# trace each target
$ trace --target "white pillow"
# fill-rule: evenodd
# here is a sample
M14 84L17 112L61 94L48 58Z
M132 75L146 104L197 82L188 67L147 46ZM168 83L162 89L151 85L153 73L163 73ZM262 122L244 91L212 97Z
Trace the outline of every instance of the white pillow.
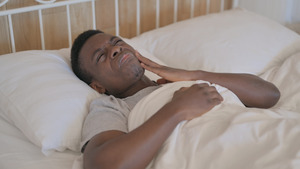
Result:
M39 50L14 53L0 56L0 107L1 111L0 115L23 132L28 139L36 145L42 148L43 154L48 154L55 150L60 151L67 149L75 151L79 151L80 146L82 125L87 114L89 105L92 100L100 95L83 82L76 77L71 68L70 63L70 49L60 49L62 50L44 51ZM161 64L164 64L146 51L138 48L134 46L141 54ZM156 80L159 76L147 71L146 74L151 80ZM132 45L136 45L127 40L125 40Z
M257 74L261 73L271 66L272 62L281 60L297 50L300 50L300 36L294 32L271 20L242 9L235 9L220 13L197 17L192 19L179 22L142 34L140 36L130 39L147 50L168 65L175 67L186 69L202 69L207 71L222 72L240 72Z
M94 98L99 96L99 94L77 78L73 73L70 67L70 49L63 49L55 51L29 51L10 54L0 56L0 106L2 110L0 115L13 124L23 132L27 138L35 144L41 147L44 153L48 153L52 150L62 151L66 149L70 149L74 151L79 151L79 146L81 138L81 131L84 119L88 110L89 102Z

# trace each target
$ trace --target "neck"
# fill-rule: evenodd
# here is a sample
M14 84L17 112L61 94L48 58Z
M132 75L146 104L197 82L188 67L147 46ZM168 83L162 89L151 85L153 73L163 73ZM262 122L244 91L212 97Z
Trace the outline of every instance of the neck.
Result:
M139 91L145 88L152 86L156 86L157 84L149 79L149 78L144 75L143 76L139 81L138 81L129 87L128 89L121 93L115 95L115 97L122 98L128 97L133 95L137 93Z

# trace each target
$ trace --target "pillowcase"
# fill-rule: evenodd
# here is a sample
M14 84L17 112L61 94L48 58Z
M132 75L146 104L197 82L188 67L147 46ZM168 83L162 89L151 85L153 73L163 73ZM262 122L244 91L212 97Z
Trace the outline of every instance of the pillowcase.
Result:
M71 68L70 63L70 49L63 49L59 50L47 51L36 50L14 53L0 56L0 107L1 111L0 116L2 117L22 131L27 138L36 145L41 147L43 153L47 155L54 151L63 151L67 149L79 152L82 128L85 117L87 115L90 102L97 97L100 97L98 93L76 77ZM147 57L162 64L164 64L146 51L140 48L140 53ZM150 72L145 72L152 80L156 80L158 76Z
M271 20L248 11L241 9L233 9L219 13L196 17L192 19L178 22L149 32L144 33L137 37L130 39L147 50L165 63L173 67L188 69L199 69L216 72L233 72L259 74L263 72L271 66L275 62L279 62L292 53L300 49L300 36L294 32Z
M1 116L13 124L22 131L29 140L41 148L45 155L53 150L63 151L66 149L70 149L74 151L79 151L79 147L81 136L81 131L84 119L88 111L88 107L91 100L99 96L99 94L75 76L70 67L70 49L64 49L55 51L29 51L10 54L0 56L0 106L2 110Z

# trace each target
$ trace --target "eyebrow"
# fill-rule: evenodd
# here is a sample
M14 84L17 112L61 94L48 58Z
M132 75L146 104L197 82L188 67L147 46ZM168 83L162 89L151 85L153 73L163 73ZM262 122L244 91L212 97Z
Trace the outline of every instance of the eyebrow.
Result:
M115 39L119 37L115 36L112 36L114 37L111 37L110 42L111 42Z
M91 59L94 60L96 53L97 53L102 50L104 49L102 48L97 48L99 49L95 50L91 56ZM119 38L116 36L112 36L109 41L109 43L113 42L114 39Z

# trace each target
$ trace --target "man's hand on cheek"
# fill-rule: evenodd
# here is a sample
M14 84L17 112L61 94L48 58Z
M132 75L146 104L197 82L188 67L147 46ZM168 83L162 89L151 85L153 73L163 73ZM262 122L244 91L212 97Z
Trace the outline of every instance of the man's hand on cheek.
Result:
M136 55L140 62L141 62L141 66L147 70L152 72L156 74L166 80L164 83L168 81L169 82L181 81L198 80L195 75L196 75L194 71L190 71L186 70L173 68L166 66L161 65L149 59L144 57L137 51L136 50Z

